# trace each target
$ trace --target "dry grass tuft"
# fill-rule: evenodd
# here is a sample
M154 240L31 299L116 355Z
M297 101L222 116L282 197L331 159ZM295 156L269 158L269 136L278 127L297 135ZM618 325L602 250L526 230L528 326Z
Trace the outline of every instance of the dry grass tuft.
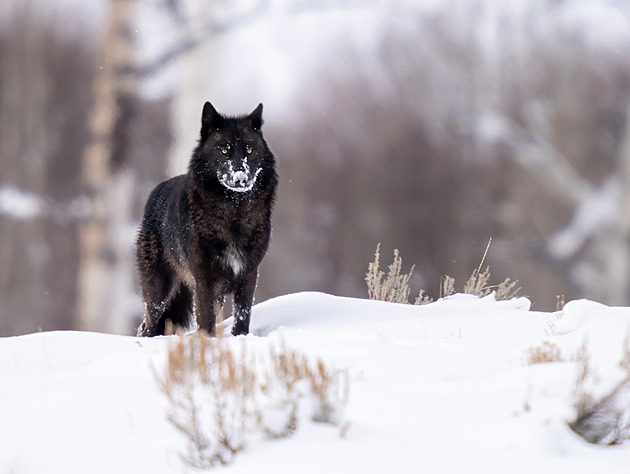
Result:
M624 347L624 356L619 365L627 371L626 376L621 380L606 394L600 397L595 397L588 389L589 382L596 378L590 367L590 358L584 344L577 356L579 367L574 393L576 416L574 420L569 423L570 428L589 443L604 445L616 445L630 438L630 410L627 406L627 396L630 389L630 349L626 340Z
M239 355L228 345L226 338L211 338L201 330L189 335L179 334L170 345L167 354L167 364L163 374L155 373L159 388L166 396L169 402L168 420L187 440L186 452L182 454L182 460L190 466L200 469L205 469L229 463L234 455L244 448L246 435L256 423L257 414L254 396L256 376L244 344Z
M563 294L560 294L556 295L556 311L560 311L564 308L565 304L565 295Z
M488 253L493 238L490 238L486 247L485 251L478 267L473 272L464 286L463 293L470 294L480 297L486 296L495 290L495 300L508 300L516 297L521 288L516 287L518 280L512 280L508 277L498 285L489 285L491 274L488 266L482 272L482 268Z
M414 302L415 305L423 305L432 303L434 301L433 298L429 297L426 293L424 289L421 289L419 293Z
M384 273L380 268L380 242L376 249L374 262L369 263L365 279L368 287L368 299L400 303L408 303L410 292L408 282L414 270L414 265L408 274L401 273L402 269L402 260L397 249L394 250L394 259L392 264L388 268L388 272L386 278Z
M490 276L490 271L488 266L484 271L480 272L479 269L474 271L466 282L463 288L463 293L468 294L474 295L479 297L483 297L488 295L492 290L489 288L488 283Z
M500 301L503 300L509 300L517 297L522 287L516 287L518 280L512 280L509 278L505 278L496 288L496 294L495 298Z
M492 239L489 240L480 263L478 267L473 272L464 286L463 293L475 295L481 297L485 296L491 292L488 288L488 283L490 275L489 267L486 267L485 271L481 271L482 267L487 255Z
M306 397L310 398L310 417L312 421L337 425L342 424L343 410L347 404L348 398L349 381L346 372L333 371L320 359L312 361L304 355L292 350L288 350L282 345L280 350L270 347L271 370L267 375L261 389L267 400L268 412L275 416L266 417L268 421L262 425L263 430L268 437L275 438L285 437L293 433L297 428L299 416L300 403ZM278 417L278 410L285 415ZM285 419L283 423L278 423L278 419Z
M400 303L409 303L410 289L408 283L416 266L412 266L408 274L402 273L402 260L397 249L394 250L394 262L389 266L387 276L380 268L380 242L376 249L374 261L369 263L365 279L368 289L368 299ZM473 272L464 285L462 292L480 297L484 297L494 291L496 300L503 300L515 298L521 289L516 287L518 282L507 278L498 285L489 285L491 274L488 266L482 272L482 267L488 252L492 239L490 239L486 248L482 259L479 265ZM440 283L440 298L452 296L456 291L454 278L445 274ZM424 290L420 291L413 304L421 305L433 302L432 298L428 296Z
M448 275L444 275L441 281L440 288L440 297L443 298L453 295L455 292L455 279Z
M190 335L178 334L168 348L166 366L162 373L155 372L158 385L169 401L168 420L186 439L186 451L180 456L186 464L197 469L206 469L226 464L254 438L279 438L289 436L296 431L302 414L308 414L313 421L342 425L343 413L348 400L348 379L344 374L331 369L321 360L312 360L303 354L282 347L278 350L271 347L268 357L248 351L247 341L221 337L212 338L201 331Z
M548 341L543 341L542 345L535 347L531 347L528 352L527 362L529 365L545 363L564 362L565 359L561 352L560 348L553 343Z

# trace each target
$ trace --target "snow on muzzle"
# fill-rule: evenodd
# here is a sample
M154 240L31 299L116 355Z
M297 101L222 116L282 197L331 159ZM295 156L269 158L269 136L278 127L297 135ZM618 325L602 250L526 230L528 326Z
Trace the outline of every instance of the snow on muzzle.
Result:
M229 166L227 171L218 173L219 182L225 187L236 192L245 192L249 191L253 188L259 174L262 170L262 168L258 168L254 173L251 172L246 160L242 161L242 168L235 171L231 162L227 165Z

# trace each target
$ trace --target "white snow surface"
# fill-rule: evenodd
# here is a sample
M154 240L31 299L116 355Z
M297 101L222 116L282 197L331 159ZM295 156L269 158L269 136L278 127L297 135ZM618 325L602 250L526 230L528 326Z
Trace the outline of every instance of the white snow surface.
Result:
M319 293L300 293L269 300L254 307L251 335L233 338L255 346L283 341L289 347L324 359L330 366L349 371L350 392L346 415L348 426L342 438L340 427L303 421L295 435L289 439L251 443L229 466L216 469L226 473L319 473L323 472L400 473L597 473L626 473L630 462L630 443L609 448L587 444L566 426L574 414L572 400L578 366L574 361L527 365L527 350L546 341L556 344L567 357L586 342L598 380L596 388L603 391L625 376L618 364L630 322L630 309L609 307L586 300L569 302L560 313L533 312L526 297L497 303L492 295L481 299L459 294L422 307L331 296ZM189 472L178 456L184 445L180 436L166 420L166 400L157 387L152 370L163 367L170 337L142 338L81 332L47 332L0 339L0 473L160 473Z

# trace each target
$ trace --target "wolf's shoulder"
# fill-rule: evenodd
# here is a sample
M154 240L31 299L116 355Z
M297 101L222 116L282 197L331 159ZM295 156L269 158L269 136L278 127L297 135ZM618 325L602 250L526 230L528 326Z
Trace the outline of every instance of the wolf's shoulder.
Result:
M180 175L164 181L156 185L149 195L145 208L144 220L149 220L162 219L164 215L169 210L175 207L179 207L179 203L186 194L187 185L186 175Z
M184 194L188 185L187 184L186 175L180 175L161 182L154 187L149 196L147 202L147 207L162 206L168 201L176 200L180 196Z
M175 194L186 190L187 184L187 176L183 174L166 180L161 182L157 185L156 185L151 194L151 196L158 196Z

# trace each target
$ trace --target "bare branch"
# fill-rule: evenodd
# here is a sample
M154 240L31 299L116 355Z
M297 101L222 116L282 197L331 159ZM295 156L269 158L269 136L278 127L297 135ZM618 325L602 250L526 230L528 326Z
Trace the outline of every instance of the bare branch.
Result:
M236 31L245 28L262 19L264 15L271 11L271 0L262 0L250 10L220 21L208 21L200 29L200 33L193 34L158 57L143 65L131 66L121 72L125 74L130 74L140 78L151 76L183 55L195 49L212 38L230 32ZM287 16L298 15L314 11L359 9L378 3L374 0L348 0L341 2L334 0L326 1L311 1L297 2L287 8ZM174 7L172 0L165 0L166 7L177 18L178 22L182 22L182 17Z

